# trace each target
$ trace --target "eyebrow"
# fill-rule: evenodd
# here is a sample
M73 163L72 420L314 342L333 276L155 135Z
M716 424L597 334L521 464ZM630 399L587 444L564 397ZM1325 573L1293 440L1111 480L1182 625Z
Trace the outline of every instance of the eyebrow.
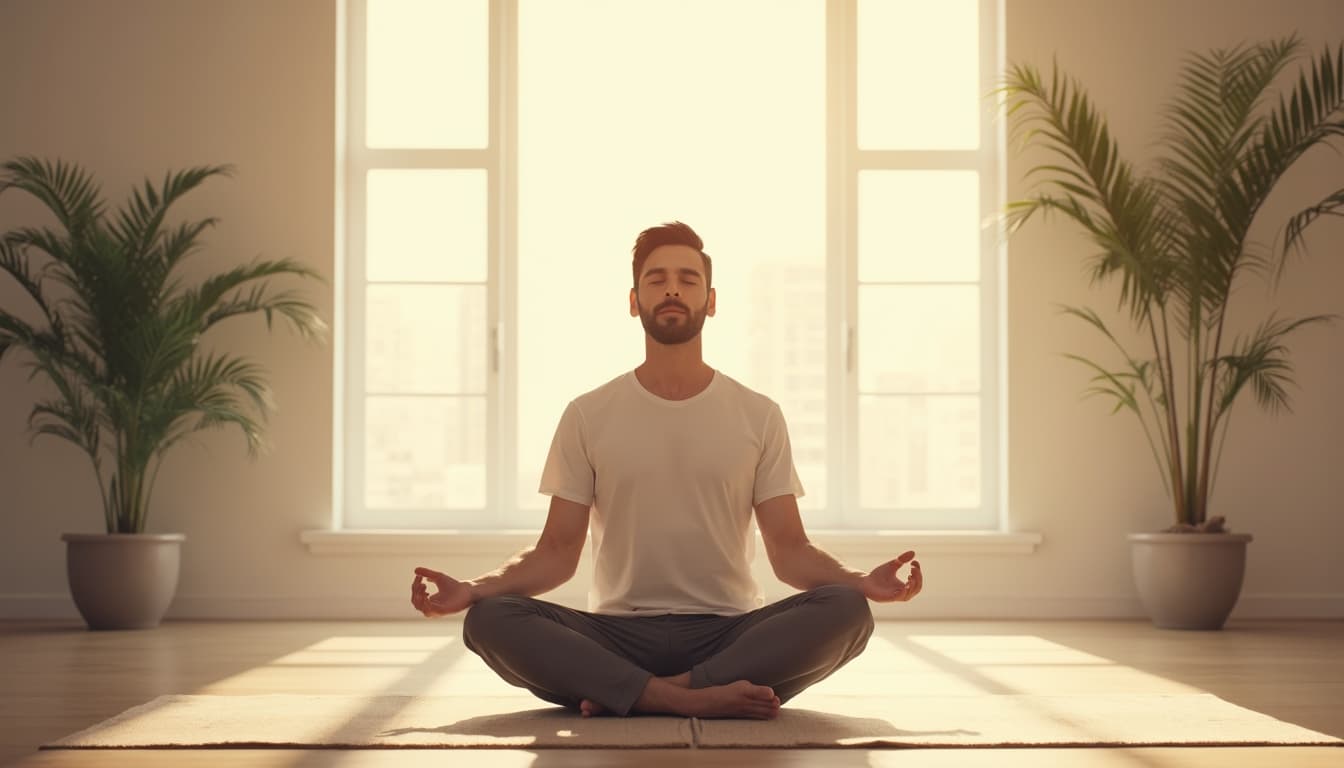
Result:
M661 267L648 269L644 274L644 278L655 275L666 275L668 272L667 268ZM702 278L701 272L693 268L682 267L677 270L680 274Z

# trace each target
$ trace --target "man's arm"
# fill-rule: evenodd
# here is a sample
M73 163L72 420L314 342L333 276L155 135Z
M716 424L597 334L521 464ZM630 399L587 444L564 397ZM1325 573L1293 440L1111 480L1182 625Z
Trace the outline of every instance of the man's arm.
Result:
M587 533L589 507L553 496L547 522L536 545L519 553L498 569L468 581L460 581L446 574L424 567L417 567L411 589L411 605L428 617L446 616L465 610L483 598L507 594L530 596L546 592L568 581L576 570ZM438 591L430 595L425 578L435 584Z
M843 584L862 591L861 581L867 574L845 566L809 540L803 528L795 495L786 494L763 501L755 507L757 521L769 560L778 579L788 585L804 591L828 584Z
M547 521L536 545L520 552L496 570L465 582L471 590L473 603L486 597L508 594L531 596L546 592L567 582L576 572L588 531L590 505L584 505L552 495Z
M766 500L756 507L756 515L768 555L776 575L782 582L804 591L829 584L852 586L870 599L879 602L906 601L914 598L922 590L922 571L913 551L908 551L866 573L847 568L830 555L809 541L803 528L795 497L791 493ZM901 580L899 570L908 564L910 568L908 580Z

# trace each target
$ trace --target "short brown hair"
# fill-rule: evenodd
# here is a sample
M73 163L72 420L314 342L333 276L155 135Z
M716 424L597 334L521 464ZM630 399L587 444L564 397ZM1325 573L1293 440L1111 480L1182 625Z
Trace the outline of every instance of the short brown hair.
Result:
M704 263L706 290L712 287L712 260L704 251L702 239L687 225L679 221L674 221L646 229L639 234L633 249L633 260L632 269L634 286L637 290L640 275L645 262L652 251L661 246L668 245L684 245L696 249L700 254Z

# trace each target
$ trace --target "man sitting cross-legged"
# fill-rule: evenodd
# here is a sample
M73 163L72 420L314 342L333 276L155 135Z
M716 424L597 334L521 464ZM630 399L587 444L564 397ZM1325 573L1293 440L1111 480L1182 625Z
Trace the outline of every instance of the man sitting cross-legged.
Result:
M465 610L464 643L509 684L526 688L543 700L579 709L583 715L657 713L704 717L775 718L780 706L863 651L874 626L868 601L905 601L917 596L922 586L921 566L910 551L865 573L846 568L807 539L795 500L802 495L781 410L775 402L706 365L701 358L701 328L716 311L710 261L698 236L683 223L645 229L635 243L630 311L644 326L646 358L642 365L571 401L561 417L542 475L540 492L552 496L547 520L538 542L492 573L465 582L428 568L415 568L410 602L427 617L446 616ZM575 572L591 525L595 574L587 612L534 598L568 581ZM749 569L754 550L752 511L777 578L802 592L766 606ZM898 574L908 564L908 580Z

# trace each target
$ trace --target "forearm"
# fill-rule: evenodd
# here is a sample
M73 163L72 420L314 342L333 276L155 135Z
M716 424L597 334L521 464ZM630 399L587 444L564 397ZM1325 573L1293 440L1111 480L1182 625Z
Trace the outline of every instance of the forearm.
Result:
M487 597L510 595L533 596L544 593L561 585L572 578L575 568L567 559L550 548L534 546L521 551L495 570L477 577L466 582L473 596L473 603Z
M864 572L846 567L831 555L812 543L808 542L784 555L775 567L776 576L784 583L804 591L818 587L833 584L840 584L860 589L860 580L865 576Z

